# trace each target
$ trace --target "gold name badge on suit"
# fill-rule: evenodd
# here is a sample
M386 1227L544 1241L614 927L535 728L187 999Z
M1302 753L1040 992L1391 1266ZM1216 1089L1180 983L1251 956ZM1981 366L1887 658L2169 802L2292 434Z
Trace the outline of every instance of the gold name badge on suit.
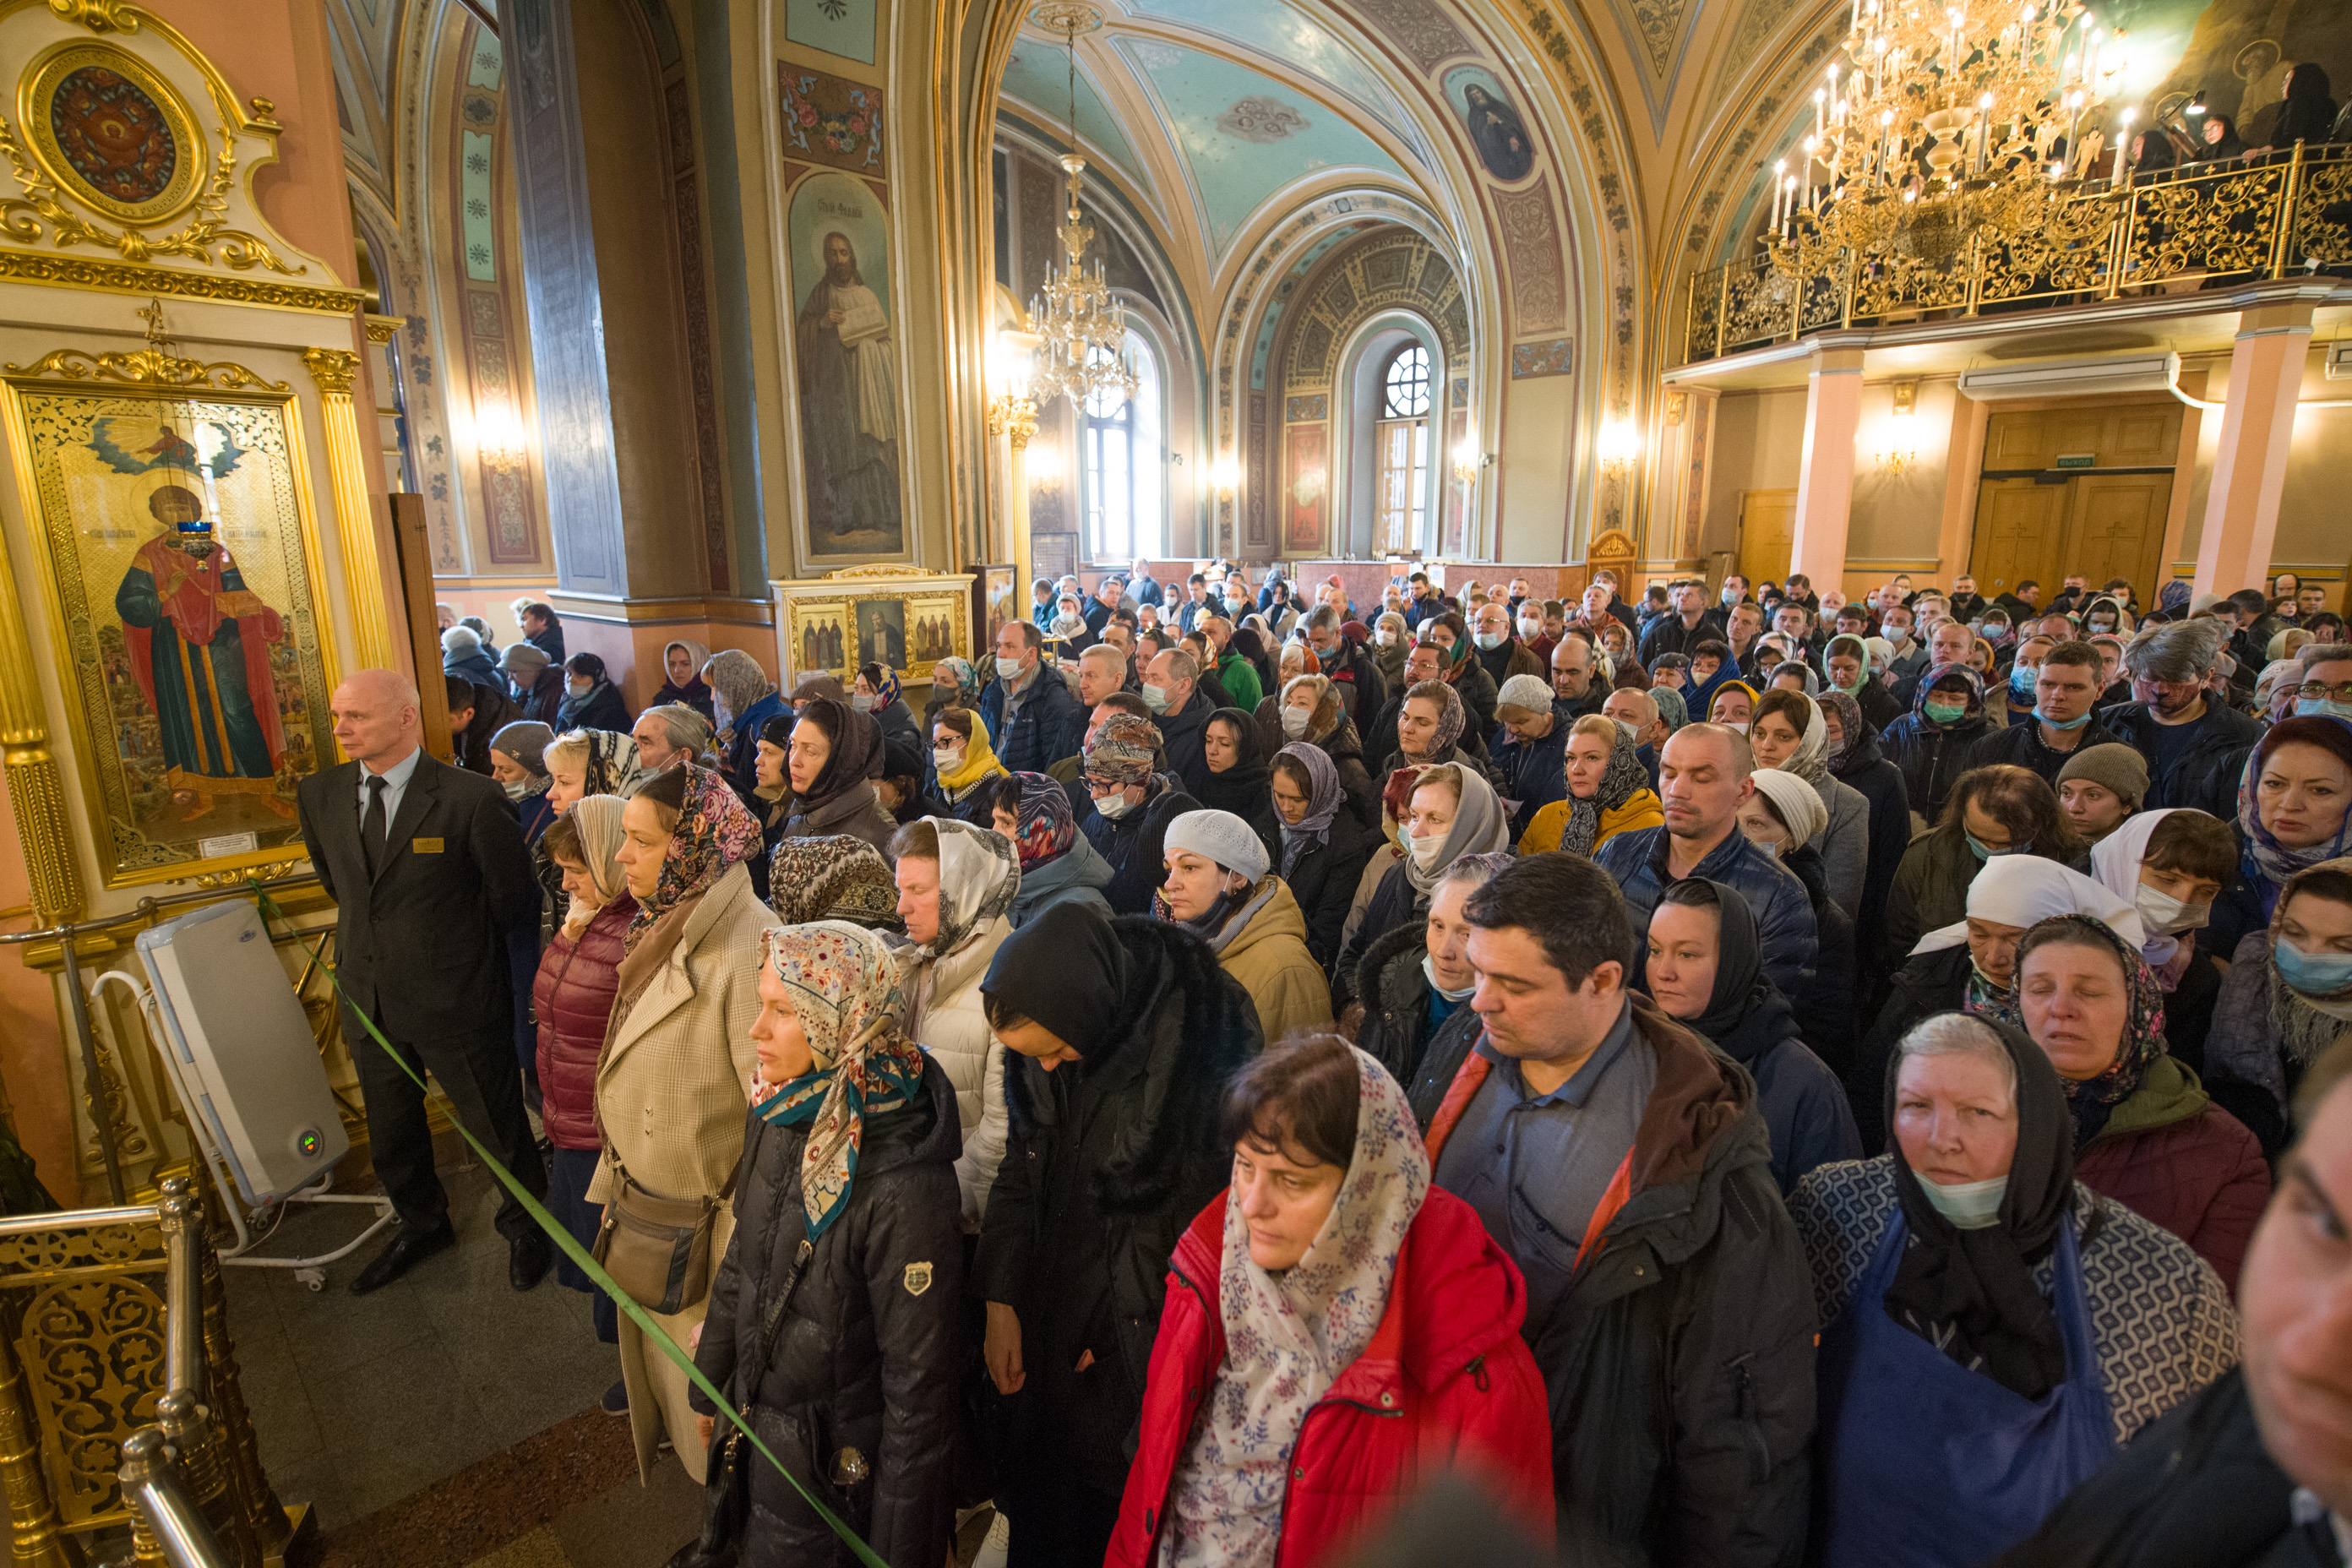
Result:
M444 840L440 837L419 837L412 838L410 847L413 854L440 854L444 852Z

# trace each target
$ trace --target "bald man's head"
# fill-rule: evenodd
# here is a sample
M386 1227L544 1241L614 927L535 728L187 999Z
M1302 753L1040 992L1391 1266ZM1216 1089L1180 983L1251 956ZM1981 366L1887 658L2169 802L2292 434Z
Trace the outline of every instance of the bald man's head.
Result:
M334 691L330 704L336 742L348 758L367 764L373 772L385 772L403 760L422 742L420 696L416 687L397 671L373 668L352 672Z

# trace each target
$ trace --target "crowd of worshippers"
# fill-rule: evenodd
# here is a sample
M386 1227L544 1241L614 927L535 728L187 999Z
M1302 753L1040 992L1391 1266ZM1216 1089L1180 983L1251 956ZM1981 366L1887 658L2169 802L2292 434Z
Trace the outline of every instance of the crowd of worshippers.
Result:
M550 1153L509 1115L498 1130L583 1244L612 1248L666 1222L679 1262L636 1296L793 1473L753 1461L707 1397L593 1290L642 1468L667 1447L708 1493L699 1561L791 1565L841 1561L815 1496L891 1563L1318 1564L1432 1525L1451 1556L1495 1563L2322 1564L2352 1562L2352 651L2325 594L2291 577L2228 596L2022 582L1995 598L1895 579L1852 603L1805 580L1664 583L1630 604L1605 570L1574 601L1410 573L1360 607L1345 586L1213 563L1162 584L1142 562L1095 587L1042 579L982 662L939 659L919 721L892 668L800 674L786 693L749 654L670 643L656 700L635 716L542 604L502 654L464 623L443 644L460 765L502 784L512 831L475 836L541 891L512 954L515 1072ZM366 738L371 692L341 690L338 737L366 771L333 806L411 752ZM359 1283L373 1289L413 1264L400 1237ZM1444 1520L1449 1474L1476 1500Z

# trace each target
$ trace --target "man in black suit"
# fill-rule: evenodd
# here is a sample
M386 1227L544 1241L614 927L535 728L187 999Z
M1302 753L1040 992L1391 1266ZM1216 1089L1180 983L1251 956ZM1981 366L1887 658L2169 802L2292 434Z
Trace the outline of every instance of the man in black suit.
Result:
M535 1196L545 1193L544 1169L529 1129L514 1046L506 932L535 917L540 892L519 826L498 784L425 755L417 689L396 672L356 671L331 696L333 734L350 761L305 779L298 790L301 828L311 864L339 907L337 946L346 1040L362 1087L374 1168L401 1220L394 1239L352 1282L356 1295L374 1290L455 1242L446 1193L436 1173L424 1091L369 1034L357 1014L365 1013L417 1072L431 1071L464 1124ZM549 1240L511 1195L496 1220L510 1247L509 1281L517 1290L534 1288L552 1263Z

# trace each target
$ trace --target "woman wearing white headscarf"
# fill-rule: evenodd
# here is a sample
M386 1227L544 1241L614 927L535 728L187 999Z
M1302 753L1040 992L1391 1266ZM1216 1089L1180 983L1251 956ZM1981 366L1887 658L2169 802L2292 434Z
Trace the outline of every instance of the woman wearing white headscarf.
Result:
M2121 898L2132 900L2141 918L2145 939L2140 952L2163 995L2164 1028L2169 1053L2200 1074L2222 978L2221 964L2197 946L2196 933L2210 923L2217 897L2239 876L2239 843L2231 825L2199 810L2179 808L2136 813L2091 849L2092 875Z
M1778 689L1767 691L1756 704L1748 731L1757 767L1783 771L1803 780L1818 793L1827 814L1827 826L1817 837L1828 893L1851 920L1859 912L1868 871L1870 802L1860 791L1831 776L1827 763L1827 728L1820 703L1803 693Z
M1447 868L1462 856L1502 852L1511 848L1511 817L1481 771L1466 763L1447 763L1425 768L1412 783L1409 815L1402 823L1402 858L1384 877L1367 903L1363 917L1343 947L1335 968L1334 1005L1341 1008L1353 1000L1352 979L1364 951L1382 935L1427 912L1432 897Z
M1846 1083L1867 1148L1884 1149L1885 1068L1895 1046L1922 1019L1937 1012L1961 1010L2021 1030L2023 1018L2015 992L2015 947L2026 931L2044 919L2075 913L2101 921L2135 949L2144 942L2143 926L2132 902L2094 879L2037 855L2013 854L1992 858L1969 886L1964 920L1927 932L1893 979L1893 992L1857 1052Z
M1021 871L1012 841L1000 834L950 818L923 818L901 827L892 841L898 910L912 945L898 952L908 1002L905 1032L931 1055L953 1086L963 1145L956 1163L965 1230L976 1235L1006 1142L1003 1047L987 1024L979 986L1012 926L1007 916L1021 887Z
M624 802L614 795L584 797L551 823L541 847L558 872L570 905L541 959L531 993L543 1127L552 1149L548 1206L584 1247L595 1242L602 1207L585 1197L603 1147L595 1112L595 1075L616 993L626 931L637 907L615 857L622 845ZM599 1340L617 1343L616 1309L565 1256L558 1255L555 1277L565 1286L589 1294ZM606 1408L617 1415L625 1409L625 1395L618 1384L606 1397Z
M1552 1523L1549 1445L1524 1439L1548 1424L1540 1376L1517 1327L1523 1306L1516 1275L1466 1205L1430 1183L1430 1164L1402 1089L1373 1058L1326 1033L1276 1045L1241 1069L1225 1094L1223 1131L1233 1146L1232 1184L1203 1209L1177 1243L1139 1423L1138 1447L1105 1562L1108 1568L1259 1568L1334 1562L1437 1473L1463 1470L1549 1554Z
M1750 776L1756 788L1738 812L1741 833L1752 842L1770 851L1805 887L1818 940L1811 978L1785 993L1808 1046L1843 1076L1851 1065L1855 1030L1856 949L1853 920L1830 894L1820 844L1828 827L1830 815L1817 786L1796 773L1775 768L1760 768Z

